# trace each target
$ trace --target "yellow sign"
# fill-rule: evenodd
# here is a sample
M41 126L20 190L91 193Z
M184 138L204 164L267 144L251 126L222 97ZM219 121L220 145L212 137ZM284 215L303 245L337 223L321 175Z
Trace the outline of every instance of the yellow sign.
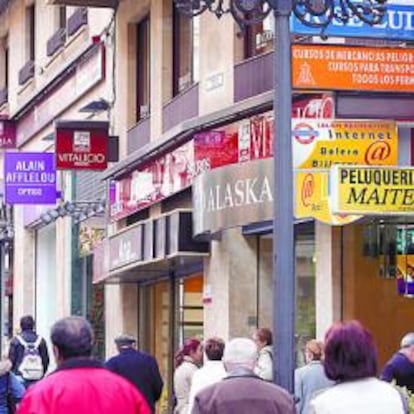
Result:
M293 160L294 168L303 169L324 169L336 164L369 165L398 165L398 132L395 122L376 120L367 121L355 120L292 119L292 132Z
M332 209L334 213L349 214L380 215L387 214L414 214L414 168L351 166L334 166L331 171L331 183L330 181Z
M338 215L332 214L329 201L328 185L329 177L329 171L302 170L296 172L295 176L296 192L296 218L306 218L311 217L328 224L333 225L342 225L350 223L360 218L360 216L352 215Z

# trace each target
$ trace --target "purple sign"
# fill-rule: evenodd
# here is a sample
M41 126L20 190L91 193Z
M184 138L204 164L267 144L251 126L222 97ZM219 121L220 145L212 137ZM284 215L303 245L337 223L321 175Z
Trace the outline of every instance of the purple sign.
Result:
M4 174L5 186L5 199L7 204L55 204L57 196L56 185L56 170L55 166L54 153L6 152L4 164L5 166Z

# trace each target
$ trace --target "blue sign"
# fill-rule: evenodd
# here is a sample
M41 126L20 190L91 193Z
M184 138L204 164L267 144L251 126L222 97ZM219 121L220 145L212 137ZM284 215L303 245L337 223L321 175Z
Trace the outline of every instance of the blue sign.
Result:
M408 3L402 4L386 3L386 12L381 23L372 26L362 21L356 17L351 18L346 24L335 18L326 29L324 34L328 36L339 37L349 37L372 38L395 40L414 40L414 0L410 6ZM320 35L322 29L318 28L312 28L305 25L292 13L290 22L291 32L295 34L308 35ZM339 0L334 0L338 8L339 6ZM314 17L313 21L318 22L318 17Z
M55 153L6 152L4 162L5 200L7 204L55 204L57 196L56 185L56 178L55 157Z

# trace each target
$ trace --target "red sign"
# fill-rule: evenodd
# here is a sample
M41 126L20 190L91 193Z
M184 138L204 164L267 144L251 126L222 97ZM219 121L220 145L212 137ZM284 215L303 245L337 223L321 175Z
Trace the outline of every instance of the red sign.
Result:
M273 156L273 112L271 111L227 125L219 130L212 130L195 134L192 140L184 144L173 151L158 158L130 173L127 177L115 182L110 191L111 219L118 220L162 200L183 189L192 185L194 177L203 172L231 164L235 164L253 160L269 158ZM333 115L333 102L330 96L315 95L295 103L292 108L292 117L319 118L323 114Z
M80 122L62 121L56 123L56 168L62 170L103 170L107 168L108 125L108 122Z
M16 148L16 130L15 123L12 121L4 120L0 120L0 149L11 149Z

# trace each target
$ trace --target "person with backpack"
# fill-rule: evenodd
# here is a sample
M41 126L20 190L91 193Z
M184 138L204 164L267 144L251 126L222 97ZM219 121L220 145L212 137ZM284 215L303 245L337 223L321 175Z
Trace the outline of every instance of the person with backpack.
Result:
M12 370L22 381L26 388L44 377L49 365L49 355L46 342L42 337L35 332L35 321L31 315L25 315L20 320L21 333L13 338L10 344L9 353L9 358L12 363Z

